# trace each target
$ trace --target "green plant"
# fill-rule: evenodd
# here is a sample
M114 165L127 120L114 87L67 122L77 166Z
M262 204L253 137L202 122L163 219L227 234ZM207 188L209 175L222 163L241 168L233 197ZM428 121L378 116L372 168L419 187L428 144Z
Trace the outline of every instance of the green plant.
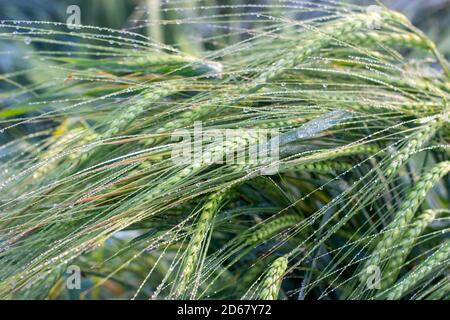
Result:
M276 300L278 297L278 293L280 288L283 275L287 268L288 262L285 257L278 258L272 263L262 281L261 286L261 292L259 298L263 300Z
M69 32L62 23L3 21L0 25L2 41L23 45L27 53L23 69L1 75L4 104L0 112L0 298L79 298L94 299L125 298L204 299L208 298L313 299L354 299L445 298L448 294L448 259L449 151L449 114L450 82L447 63L430 40L401 14L383 7L380 16L356 5L323 3L320 7L308 2L216 7L193 2L191 7L164 3L164 15L173 17L150 31L162 39L173 29L173 35L183 35L192 23L209 24L214 31L201 37L200 45L190 48L185 42L169 46L133 32L88 26ZM227 160L243 150L247 161L252 152L277 146L278 157L245 162ZM80 291L73 291L65 285L68 267L75 263L83 272ZM370 266L380 267L381 288L368 285L373 274L365 273ZM174 160L174 149L189 146L186 158ZM261 142L259 134L265 128L274 135ZM317 14L317 18L292 19L307 13ZM222 132L235 132L221 142ZM204 136L196 136L199 122Z
M450 162L446 161L438 164L433 167L421 177L421 178L408 193L398 212L392 221L387 227L387 231L383 234L382 238L378 240L377 244L372 256L365 263L366 268L371 265L380 266L384 257L390 255L389 251L396 246L396 242L401 242L408 239L410 235L405 231L413 218L417 209L426 198L429 191L435 184L438 181L450 171ZM400 266L395 262L396 256L395 252L391 257L386 270L387 273L398 273ZM383 280L383 286L390 286L395 279L395 275L389 279ZM367 280L363 277L362 281Z

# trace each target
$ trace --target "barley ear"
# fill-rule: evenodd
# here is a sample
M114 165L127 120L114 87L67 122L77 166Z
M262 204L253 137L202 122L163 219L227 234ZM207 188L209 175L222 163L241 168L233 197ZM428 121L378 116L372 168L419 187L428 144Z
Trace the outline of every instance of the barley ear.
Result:
M434 166L430 169L422 176L417 184L411 188L407 195L405 200L402 204L394 219L388 226L370 258L364 263L364 271L370 266L380 266L383 260L388 254L391 248L395 247L398 242L402 237L405 230L419 207L426 198L428 191L444 176L450 171L450 161L444 161ZM363 272L360 279L362 283L366 280L367 274Z
M389 291L387 296L389 300L394 300L399 299L405 294L413 287L433 272L438 268L448 262L448 260L450 257L450 242L448 239L445 243L430 256L413 270L409 273L397 284Z
M179 296L185 293L185 290L189 285L195 271L200 272L200 267L198 266L199 258L202 253L202 249L206 250L207 241L216 215L226 194L225 189L209 196L203 207L197 222L195 226L195 230L188 245L185 255L185 260L183 263L176 290L175 296Z
M426 210L414 220L412 224L408 227L403 236L400 240L394 251L390 256L389 260L385 269L386 277L383 278L383 282L385 286L389 286L394 283L405 261L418 237L423 233L426 228L436 217L440 210Z
M301 171L317 173L325 174L329 174L335 172L335 171L340 172L347 171L351 169L352 167L351 163L347 162L327 161L318 161L320 162L315 162L304 164L288 164L283 166L280 171L283 172Z
M259 228L252 232L250 236L247 238L246 243L249 245L255 245L262 241L268 240L274 235L282 231L287 228L292 226L299 222L301 218L295 214L285 214L272 220L262 224Z
M415 153L421 148L427 144L430 139L434 136L436 132L444 123L440 118L435 118L428 123L421 129L417 132L412 135L406 144L396 154L386 169L386 175L391 176L397 173L398 169Z
M288 264L288 259L285 257L279 257L272 263L267 272L262 280L261 285L261 291L259 295L259 299L264 300L277 300L279 292L281 286L282 278L287 268Z

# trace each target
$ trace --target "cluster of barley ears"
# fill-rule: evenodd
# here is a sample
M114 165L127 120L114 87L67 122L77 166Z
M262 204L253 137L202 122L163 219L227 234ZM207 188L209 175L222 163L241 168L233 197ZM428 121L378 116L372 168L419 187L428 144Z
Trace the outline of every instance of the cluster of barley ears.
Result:
M85 26L73 32L62 22L1 20L0 40L25 47L22 69L0 75L2 107L0 111L0 298L151 299L241 299L439 299L449 297L449 146L450 76L448 63L437 50L435 44L400 13L384 8L377 15L360 6L334 2L278 1L265 5L218 5L180 0L163 6L164 12L182 17L164 22L180 32L195 32L197 26L210 27L209 36L198 36L199 45L189 51L185 45L167 45L134 31ZM266 161L243 163L211 160L212 149L216 160L262 146L252 130L276 129L279 134L279 155L274 173L263 170L274 164ZM212 141L195 139L195 123L201 123L203 130L234 130L237 134L232 140L211 148ZM180 130L194 138L186 144L204 151L195 161L173 161L173 150L184 142L176 137ZM75 265L81 270L81 288L68 288L69 267Z

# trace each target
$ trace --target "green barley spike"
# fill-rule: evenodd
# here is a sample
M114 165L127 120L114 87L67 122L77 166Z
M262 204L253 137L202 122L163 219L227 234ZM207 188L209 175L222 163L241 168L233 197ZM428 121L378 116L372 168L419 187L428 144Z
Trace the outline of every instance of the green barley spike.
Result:
M341 172L349 170L353 167L351 164L346 162L324 161L318 162L305 164L289 165L285 165L281 170L281 172L298 171L312 172L317 173L328 174L336 171Z
M422 176L417 184L409 191L405 200L402 204L394 219L387 227L386 231L383 235L370 258L365 262L363 270L365 270L371 266L380 266L383 259L388 253L399 241L403 236L405 230L419 207L426 198L428 191L444 176L450 171L450 161L445 161L434 166L425 173ZM365 283L367 275L363 272L360 278L361 282Z
M422 48L431 50L435 49L435 45L430 39L421 36L414 33L407 32L401 33L390 33L368 32L356 32L348 36L348 41L353 43L357 43L360 45L368 45L380 43L384 45L391 46L402 46L418 48Z
M50 145L49 149L42 153L41 156L42 159L46 159L46 163L38 168L33 174L33 179L37 180L41 178L55 168L57 160L56 157L60 156L61 153L65 151L67 147L67 143L71 142L79 136L82 132L82 128L75 128L68 131L57 137L51 137L55 139L52 145Z
M165 84L160 86L159 88L154 88L149 92L145 94L145 99L132 105L133 106L128 107L126 111L121 113L118 117L113 119L110 124L107 130L101 135L101 139L106 139L118 134L123 130L131 123L140 115L145 111L145 107L150 104L155 103L159 101L174 91L170 88L177 85L173 83L169 83L168 85Z
M209 197L203 207L199 218L195 227L195 229L186 251L186 259L183 265L176 291L176 296L178 296L184 292L191 279L196 268L199 272L197 265L202 248L205 244L210 233L213 222L223 200L227 192L222 190L209 196Z
M398 170L409 158L412 155L425 145L435 134L438 129L442 126L444 122L439 118L435 118L427 123L426 125L417 132L413 133L406 145L401 148L397 153L390 163L386 170L386 175L391 176L395 174Z
M253 132L244 132L239 136L233 136L230 140L226 141L222 144L218 144L209 150L202 151L202 157L196 161L195 156L191 163L188 163L185 168L184 168L154 188L146 198L150 200L166 191L187 177L196 173L214 163L214 160L223 160L223 157L228 154L252 145L258 142L259 136Z
M272 263L267 272L262 280L260 287L261 291L259 295L259 299L264 300L277 300L278 296L281 285L283 275L286 271L288 264L288 259L285 257L279 257Z
M448 240L429 257L408 274L397 284L390 289L387 297L391 300L396 300L401 298L405 294L413 287L420 283L424 278L433 272L444 264L447 263L450 257L450 241Z
M345 41L347 36L358 30L365 29L370 23L398 22L407 24L409 20L403 15L394 11L383 10L379 16L371 14L353 14L350 19L346 19L325 29L322 36L312 41L308 41L294 50L287 51L283 57L279 59L270 66L268 70L258 75L256 79L247 85L243 85L239 92L241 94L255 93L265 84L277 78L288 69L294 67L300 63L305 59L337 39ZM192 122L200 118L206 114L213 108L215 108L223 102L223 97L219 97L218 99L214 99L209 103L189 111L183 113L180 119L175 120L165 125L159 129L159 133L192 124Z
M383 283L385 286L389 286L394 283L401 268L408 255L417 239L423 232L426 228L436 217L440 210L430 210L425 211L414 220L410 227L408 227L400 241L394 251L390 256L389 261L385 269L386 277L383 277Z
M260 227L256 230L251 233L250 237L247 238L247 244L252 245L256 244L262 241L269 239L274 235L283 230L294 225L300 221L300 216L293 214L285 214L270 221L265 223Z
M250 93L258 90L261 84L269 82L285 72L285 69L294 67L301 62L307 57L311 56L314 52L318 52L322 48L327 46L332 42L336 40L346 41L348 36L350 36L355 32L367 28L368 25L375 23L381 24L394 21L407 24L408 20L403 15L393 11L383 10L380 15L368 14L355 14L344 20L326 27L321 33L321 37L305 43L297 49L290 51L284 56L275 62L269 69L270 70L264 72L255 80L256 84L254 87L247 89Z

